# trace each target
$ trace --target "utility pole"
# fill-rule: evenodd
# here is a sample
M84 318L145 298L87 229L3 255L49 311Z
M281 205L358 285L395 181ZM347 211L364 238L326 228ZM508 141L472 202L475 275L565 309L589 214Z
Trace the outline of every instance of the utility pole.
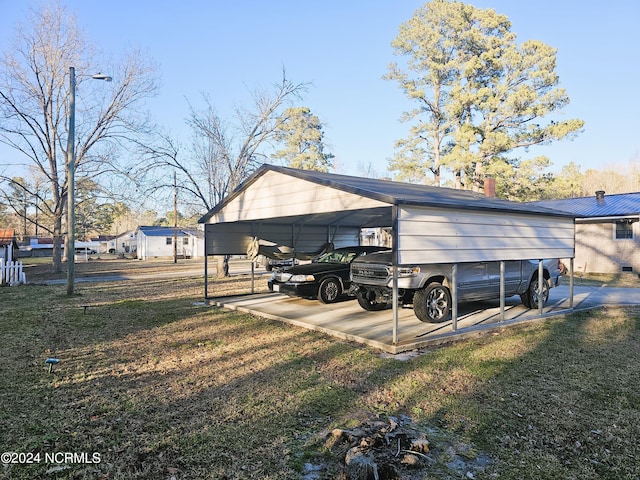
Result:
M68 131L66 159L67 191L67 234L65 242L65 255L67 259L67 295L74 295L75 259L75 154L75 110L76 88L76 75L74 67L69 67L69 100ZM91 77L97 80L103 80L109 82L113 79L109 75L96 74Z
M69 89L69 126L67 144L67 237L65 243L65 255L67 259L67 295L73 295L74 291L75 257L75 191L75 154L74 150L75 146L75 98L76 86L75 67L69 67L69 80L70 84Z
M177 186L176 173L174 170L174 236L173 241L174 259L174 263L177 263L177 225L178 227L177 218Z

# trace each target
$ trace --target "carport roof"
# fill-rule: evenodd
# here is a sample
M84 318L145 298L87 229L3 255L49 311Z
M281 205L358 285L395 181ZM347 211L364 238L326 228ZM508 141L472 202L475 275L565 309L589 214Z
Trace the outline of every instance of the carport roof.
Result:
M331 188L358 195L367 198L383 202L389 205L408 205L457 209L466 210L489 210L508 213L540 214L549 216L568 217L574 218L573 214L536 205L514 202L485 196L481 194L469 191L377 179L366 178L290 168L265 164L261 167L221 202L199 219L199 223L207 223L214 215L223 210L226 205L246 190L261 177L271 171Z

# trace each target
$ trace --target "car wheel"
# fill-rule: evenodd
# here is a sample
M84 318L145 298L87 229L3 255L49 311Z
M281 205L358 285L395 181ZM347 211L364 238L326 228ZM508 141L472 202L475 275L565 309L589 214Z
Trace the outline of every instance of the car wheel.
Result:
M450 293L448 288L439 283L431 283L426 288L416 291L414 295L413 306L415 315L420 321L428 323L441 323L449 318L452 302Z
M359 291L356 296L359 304L362 308L368 311L380 311L386 308L388 306L384 303L378 303L374 300L370 300L368 297L367 292L363 292Z
M533 309L539 308L538 291L538 278L536 275L531 281L527 290L527 291L520 296L523 304L526 308ZM544 307L547 303L549 296L549 287L547 282L543 280L542 287L542 304Z
M319 301L326 304L330 303L334 303L338 299L342 292L341 284L337 279L333 278L327 278L321 282L318 292L317 297Z

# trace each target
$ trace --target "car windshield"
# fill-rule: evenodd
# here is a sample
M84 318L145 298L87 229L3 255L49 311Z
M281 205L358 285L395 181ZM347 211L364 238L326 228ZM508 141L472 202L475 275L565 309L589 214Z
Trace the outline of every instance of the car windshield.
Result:
M330 252L328 252L319 257L317 261L319 263L342 263L346 264L351 262L357 255L357 252L353 251L346 251L337 250Z

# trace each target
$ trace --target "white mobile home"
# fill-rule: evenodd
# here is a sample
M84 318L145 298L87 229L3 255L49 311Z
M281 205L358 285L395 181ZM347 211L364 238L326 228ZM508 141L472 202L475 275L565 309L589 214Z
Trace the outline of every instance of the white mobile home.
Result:
M204 234L195 230L189 229L160 226L140 226L136 231L136 244L137 258L143 260L154 258L173 257L174 253L174 239L176 239L176 252L179 257L186 258L199 258L203 256L204 250Z
M100 253L131 254L135 253L137 249L137 236L136 231L127 231L116 235L104 236L100 238Z

